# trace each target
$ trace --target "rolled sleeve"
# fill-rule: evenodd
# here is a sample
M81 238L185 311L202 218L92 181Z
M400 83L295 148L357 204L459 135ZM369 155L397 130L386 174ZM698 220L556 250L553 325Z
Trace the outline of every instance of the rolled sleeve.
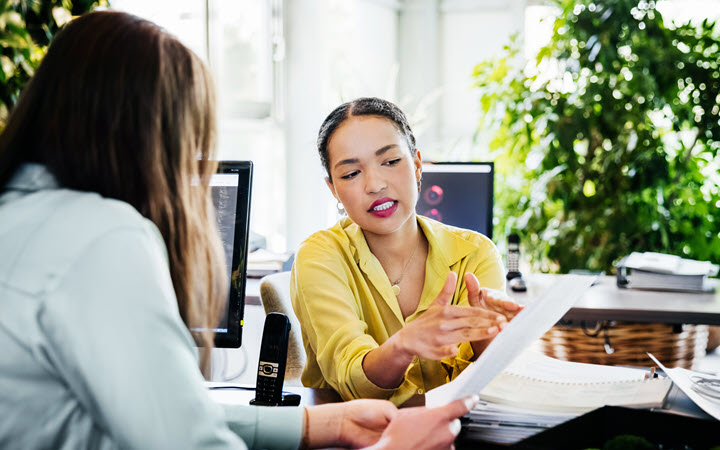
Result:
M332 387L345 400L360 398L375 398L386 399L392 396L396 389L381 389L367 378L362 365L365 355L379 345L375 339L367 333L369 318L364 316L362 308L356 299L362 296L347 266L338 258L328 257L327 247L318 243L302 247L293 268L291 287L293 306L302 328L304 342L308 358L308 364L303 375L303 383L310 387Z
M351 386L352 397L347 398L343 397L346 401L354 398L366 398L389 399L396 391L396 389L389 389L380 387L368 379L363 367L363 362L364 358L370 350L361 351L350 365L347 381Z

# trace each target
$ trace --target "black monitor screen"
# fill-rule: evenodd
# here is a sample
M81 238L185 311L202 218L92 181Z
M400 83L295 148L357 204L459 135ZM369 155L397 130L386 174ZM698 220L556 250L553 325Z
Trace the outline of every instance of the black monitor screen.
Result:
M230 284L226 311L215 330L215 343L217 347L236 348L241 345L242 328L243 324L249 225L250 201L252 178L252 162L224 161L219 164L218 173L211 178L211 195L215 207L217 223L225 254L228 280Z
M416 209L417 213L449 225L476 231L492 238L494 163L423 163L422 186Z

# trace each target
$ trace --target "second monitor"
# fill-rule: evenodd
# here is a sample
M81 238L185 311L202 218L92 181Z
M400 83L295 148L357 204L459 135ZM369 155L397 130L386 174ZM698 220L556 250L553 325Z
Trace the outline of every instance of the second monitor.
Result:
M494 167L493 163L488 162L472 163L423 163L422 187L416 208L418 214L437 220L448 225L469 229L483 234L492 239Z

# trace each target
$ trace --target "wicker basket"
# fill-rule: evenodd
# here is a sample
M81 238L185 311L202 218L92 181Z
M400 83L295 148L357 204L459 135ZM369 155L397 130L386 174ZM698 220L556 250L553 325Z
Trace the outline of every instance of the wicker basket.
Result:
M558 325L549 330L537 343L541 351L547 355L563 360L606 365L647 366L655 365L645 353L651 353L668 367L680 367L691 369L695 361L705 356L709 328L705 325L674 325L619 322L601 322L590 328Z

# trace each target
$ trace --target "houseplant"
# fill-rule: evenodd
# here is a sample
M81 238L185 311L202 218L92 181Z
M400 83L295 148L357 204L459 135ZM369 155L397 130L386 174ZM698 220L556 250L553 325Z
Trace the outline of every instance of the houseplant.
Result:
M513 231L520 232L534 270L565 272L574 269L611 272L617 260L633 251L657 251L720 263L720 157L720 41L716 24L706 20L700 24L666 24L653 2L626 0L554 0L559 12L554 22L552 38L528 66L519 56L517 41L511 42L500 57L477 65L474 75L477 88L482 92L480 129L493 135L491 143L498 173L496 215L501 219L495 231L499 237Z
M90 10L99 5L106 5L108 1L102 0L95 1L85 0L0 0L0 65L0 129L4 128L8 114L16 102L20 94L44 55L54 34L75 15L79 15Z

